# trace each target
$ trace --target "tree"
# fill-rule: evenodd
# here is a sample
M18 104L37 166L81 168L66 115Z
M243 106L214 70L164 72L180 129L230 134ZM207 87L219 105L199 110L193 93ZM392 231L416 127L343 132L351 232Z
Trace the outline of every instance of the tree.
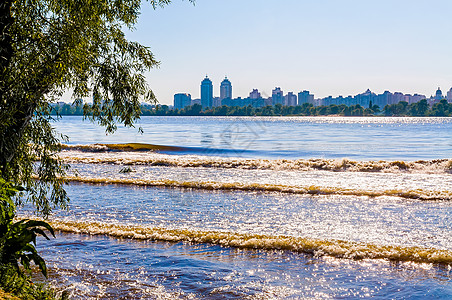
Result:
M194 105L187 107L184 108L185 112L185 115L192 116L196 116L200 114L202 110L202 106L199 104L194 104Z
M434 116L441 116L439 117L449 116L450 114L450 106L446 99L444 99L440 101L440 102L433 105L431 114Z
M374 105L370 108L373 112L374 113L379 113L381 111L379 106L375 104L376 105Z
M318 107L318 114L321 115L327 115L328 113L328 107L326 106L322 106Z
M364 108L361 105L357 104L355 105L350 107L351 115L354 116L363 116L364 112Z
M92 96L93 106L85 105L83 111L85 117L106 127L108 134L116 130L115 120L129 127L140 117L140 101L156 102L155 97L142 74L159 64L147 46L126 39L124 29L133 29L140 12L141 0L1 0L0 8L0 176L6 180L26 187L38 213L48 215L53 207L66 205L68 198L63 188L63 178L66 167L54 156L60 149L60 140L50 124L52 120L50 104L56 101L65 90L72 89L74 100ZM171 0L148 0L154 8L169 4ZM33 163L37 160L41 161L36 167ZM74 104L80 104L82 100L76 100Z
M423 99L417 103L418 105L417 111L418 111L419 116L425 116L427 112L429 109L429 105L426 99Z
M334 115L339 113L339 107L337 105L333 104L332 103L329 107L329 112Z
M46 217L55 206L65 207L69 199L63 187L66 167L56 155L64 138L57 135L50 123L55 117L51 116L52 106L66 90L73 90L74 105L81 106L83 97L92 97L93 104L83 106L83 116L106 127L108 134L116 131L116 121L130 127L140 117L140 101L157 102L143 74L159 64L148 47L126 40L124 29L132 30L140 14L141 0L1 0L0 5L0 272L1 277L0 286L5 283L6 270L24 280L19 263L27 270L32 260L46 274L45 264L33 245L38 234L46 237L43 227L53 234L52 228L45 222L22 220L14 223L15 205L21 201L13 187L23 186L27 192L27 200L33 203L38 213ZM148 0L154 8L169 4L172 0ZM69 112L74 108L66 106L65 110Z

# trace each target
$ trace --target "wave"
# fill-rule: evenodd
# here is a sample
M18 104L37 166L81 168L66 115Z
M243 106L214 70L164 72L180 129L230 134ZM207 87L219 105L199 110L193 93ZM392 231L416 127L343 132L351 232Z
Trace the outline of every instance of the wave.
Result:
M312 254L316 256L330 256L339 258L358 259L385 259L395 261L404 261L420 263L428 263L452 265L452 251L446 250L386 245L382 245L338 240L322 240L303 237L283 236L273 236L269 235L214 231L206 231L190 229L175 229L101 223L103 222L91 222L60 220L50 220L50 225L55 229L63 232L96 235L105 235L120 238L176 242L206 243L230 247L249 249L278 250L284 250Z
M79 145L62 145L62 150L75 150L83 152L147 152L166 153L189 154L194 154L192 153L207 155L223 154L234 153L252 152L254 151L243 149L244 150L228 149L211 148L199 147L187 147L175 146L159 145L143 143L127 143L123 144L101 144Z
M256 159L220 157L207 155L220 153L214 151L228 151L203 148L192 148L154 145L146 144L96 144L88 145L63 146L64 151L59 154L60 158L69 163L101 163L131 165L141 165L175 167L233 168L248 169L279 170L291 170L300 171L319 170L339 172L381 172L385 173L402 172L437 173L452 173L452 159L425 160L413 161L358 161L345 158L341 159ZM174 152L179 154L195 152L202 155L171 155L157 154L153 152ZM97 155L89 155L85 153L97 153ZM96 152L108 152L105 154L100 154ZM133 153L139 151L140 153Z
M161 180L149 180L122 178L98 178L73 176L65 178L68 182L75 182L97 184L117 184L143 186L186 188L208 190L224 190L275 192L297 194L321 195L365 196L370 197L393 196L408 199L413 199L430 201L439 200L448 201L452 200L452 192L448 191L432 191L419 189L406 191L400 190L392 190L370 191L332 187L306 186L295 186L271 184L247 183L242 183L234 182L230 183L207 181L179 181L163 179Z
M120 151L177 151L181 151L186 150L191 148L183 147L171 146L157 145L141 143L128 143L124 144L101 144L79 145L62 145L62 149L67 150L76 150L88 152L97 152Z

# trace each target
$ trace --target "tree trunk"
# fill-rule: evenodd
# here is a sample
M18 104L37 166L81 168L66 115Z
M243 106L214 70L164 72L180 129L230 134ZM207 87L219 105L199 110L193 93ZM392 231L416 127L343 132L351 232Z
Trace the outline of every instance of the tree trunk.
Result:
M14 19L11 14L12 0L3 0L0 4L0 98L2 111L0 123L2 132L1 131L0 150L0 165L2 172L5 169L7 162L11 160L11 154L8 154L8 150L7 141L9 133L7 120L10 117L7 114L9 110L5 108L9 105L6 95L7 89L7 73L13 56L12 37L10 33L11 26L13 25Z
M3 0L0 4L0 66L2 75L4 75L11 61L12 55L13 57L12 38L10 32L11 26L13 25L14 19L11 14L11 8L13 0ZM4 81L3 80L3 76L0 80Z

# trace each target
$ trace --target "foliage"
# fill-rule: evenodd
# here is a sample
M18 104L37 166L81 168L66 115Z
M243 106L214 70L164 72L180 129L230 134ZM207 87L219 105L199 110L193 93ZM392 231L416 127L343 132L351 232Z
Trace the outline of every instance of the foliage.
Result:
M404 101L400 101L399 103L390 105L386 105L384 108L384 112L386 116L394 116L405 115L407 112L408 106L408 102Z
M20 188L16 187L0 178L0 265L12 268L18 274L22 273L19 263L23 266L24 269L30 271L30 261L39 267L44 276L47 276L47 269L44 260L40 257L35 248L36 238L40 235L47 239L49 239L43 229L46 229L54 236L53 230L49 224L43 221L29 220L21 220L14 223L15 211L15 206L12 197L18 192Z
M51 115L55 115L64 116L70 115L83 116L84 114L83 115L84 110L82 105L72 105L65 103L66 104L58 105L52 105Z
M26 300L35 300L68 299L68 291L63 291L58 297L58 293L53 289L43 283L33 284L28 277L22 274L18 274L11 269L4 266L0 266L0 289L8 293L15 295L21 299Z
M430 109L426 99L410 104L406 102L400 102L396 104L388 105L384 107L383 111L386 116L427 116L448 117L452 116L452 104L447 102L448 101L444 99L437 103L433 104Z
M386 105L381 112L379 105L374 105L370 104L368 108L357 105L346 106L345 104L338 105L320 106L315 107L311 104L306 103L300 106L282 106L280 103L274 106L254 107L250 105L246 106L223 106L211 108L203 110L201 105L197 104L180 109L171 109L166 105L157 106L143 105L141 107L142 115L147 116L240 116L278 116L276 115L291 116L339 115L346 116L367 116L378 115L382 112L386 116L437 116L448 117L452 116L452 104L443 99L430 108L426 99L410 104L406 102L402 101L396 104ZM81 109L67 104L54 106L54 113L58 112L64 115L81 115L78 111Z
M448 103L447 100L441 100L440 102L433 105L430 114L432 116L444 117L447 116L452 116L452 103Z
M0 6L0 171L3 178L26 187L29 192L28 200L34 203L37 211L46 216L56 206L64 207L69 200L63 188L65 167L54 155L60 150L59 142L65 138L58 136L51 124L55 117L50 116L52 105L66 90L72 90L74 98L92 97L94 105L85 105L82 110L85 117L106 127L108 133L115 131L117 121L131 127L140 116L140 101L155 102L155 97L142 74L159 64L149 48L126 39L124 29L133 30L140 13L141 0L93 0L89 1L71 0L2 0ZM171 0L148 0L154 8L169 4ZM75 104L81 104L81 100L75 100Z
M142 115L147 116L151 116L155 115L160 116L237 116L305 116L328 115L361 116L365 116L378 114L380 110L378 106L374 105L370 108L364 108L359 105L346 106L345 104L340 105L318 106L316 107L308 103L306 103L300 106L284 106L278 103L274 106L254 107L250 105L246 106L223 106L211 108L203 111L201 105L195 104L180 110L170 110L168 106L164 105L156 108L145 106L142 107Z
M325 116L330 115L353 116L370 116L379 115L382 113L386 116L439 116L448 117L452 116L452 104L443 99L430 108L426 99L410 104L403 101L396 104L386 105L381 112L379 105L370 105L367 109L358 104L349 106L344 104L338 105L332 104L328 106L316 106L306 103L300 106L282 106L280 103L274 106L254 107L250 105L246 106L223 106L211 108L203 110L201 105L197 104L180 109L171 109L166 105L157 106L143 105L141 107L142 115L147 116L280 116ZM67 110L67 115L77 115L76 107L65 104L62 106L57 106L53 109L57 111Z
M30 263L32 262L39 268L43 275L47 277L47 269L44 261L35 248L36 242L36 238L40 235L48 239L46 234L43 229L47 229L54 236L53 230L47 222L31 220L21 220L14 223L15 212L16 208L12 199L21 188L17 187L1 178L0 179L0 287L7 292L12 292L18 295L23 295L22 298L37 299L51 299L52 291L46 289L41 286L34 286L26 275L23 270L31 272L31 267Z
M155 96L145 80L144 72L159 65L149 48L126 39L124 29L132 30L140 15L141 0L1 0L0 5L0 215L0 277L3 287L16 293L22 293L32 285L22 270L30 270L32 262L47 276L45 263L34 247L38 234L46 238L45 228L53 235L53 229L45 222L29 220L14 222L15 208L24 199L33 203L38 213L47 216L55 206L66 207L68 198L63 186L66 166L59 161L56 155L61 149L60 143L67 139L56 134L51 124L58 116L51 116L52 106L66 90L72 90L74 99L93 98L93 104L78 108L86 118L105 127L108 133L114 132L118 122L130 127L140 116L140 101L156 102ZM171 0L148 0L154 8L169 4ZM43 293L33 294L37 290L30 288L30 299L40 299ZM14 186L25 186L27 198L18 196L25 193ZM81 100L74 100L75 106L81 106Z

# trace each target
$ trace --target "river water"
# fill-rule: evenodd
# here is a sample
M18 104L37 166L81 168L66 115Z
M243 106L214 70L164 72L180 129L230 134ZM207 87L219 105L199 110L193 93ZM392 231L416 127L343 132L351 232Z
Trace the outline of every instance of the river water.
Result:
M49 220L58 231L57 238L50 241L38 240L38 247L48 263L52 283L68 291L77 299L351 299L360 297L418 299L434 298L450 299L452 294L452 118L242 117L144 117L137 124L145 131L141 135L136 128L119 128L116 134L106 136L102 128L76 117L65 117L55 124L56 130L70 138L60 157L70 165L67 190L71 199L68 211L56 210ZM32 216L31 208L21 209L21 216Z

